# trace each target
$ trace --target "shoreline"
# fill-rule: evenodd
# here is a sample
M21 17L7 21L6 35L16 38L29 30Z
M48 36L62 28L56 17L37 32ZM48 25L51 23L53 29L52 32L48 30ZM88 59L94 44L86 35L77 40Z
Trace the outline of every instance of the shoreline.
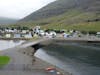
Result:
M45 71L47 71L45 69L49 67L53 67L60 72L64 74L62 75L72 75L72 73L66 72L62 69L61 69L58 67L52 64L41 59L35 56L31 56L31 51L27 50L29 51L25 50L23 50L25 51L21 53L25 53L23 54L27 55L33 59L34 60L35 58L35 60L31 66L31 70L34 69L33 70L38 69L42 70L41 69ZM35 67L33 68L32 69L32 66ZM51 73L50 75L52 75Z
M49 67L53 67L54 68L58 71L62 73L64 75L73 75L71 73L67 72L66 72L58 67L47 62L37 57L34 58L36 58L36 62L35 62L36 64L39 60L41 64L46 64L42 66L45 68L44 69L44 70Z
M63 70L57 67L56 67L53 65L41 59L34 56L32 56L32 51L35 50L31 47L21 48L20 46L16 46L16 47L4 50L5 51L1 51L0 55L6 55L10 57L11 58L11 62L6 66L5 67L2 71L1 69L0 72L2 75L6 75L6 74L10 75L14 73L14 75L18 75L16 74L19 73L19 75L34 75L32 74L37 75L51 75L53 74L48 74L50 73L45 70L45 69L49 67L53 67L57 69L56 70L62 73L65 73L62 75L73 75L71 73L67 72L66 72ZM36 61L32 62L35 58ZM11 66L12 64L15 66ZM10 66L11 68L9 68L9 64ZM16 67L17 64L17 69ZM28 74L26 73L29 72Z

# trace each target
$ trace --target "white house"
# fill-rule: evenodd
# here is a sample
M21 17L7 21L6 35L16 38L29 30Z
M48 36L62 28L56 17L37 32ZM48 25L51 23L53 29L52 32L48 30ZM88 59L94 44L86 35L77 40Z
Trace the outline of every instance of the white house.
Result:
M40 30L40 26L37 26L33 28L33 32L37 34L39 34Z
M37 33L41 36L44 36L45 34L46 33L42 30L39 30L39 33Z
M13 33L15 31L10 29L7 31Z
M64 38L68 38L70 35L71 34L63 33L63 36Z
M21 34L17 33L15 33L14 36L14 38L21 38Z
M27 30L22 30L22 33L25 34L27 33Z
M11 34L6 34L5 37L7 38L11 38Z
M45 34L45 36L48 38L52 38L56 37L57 33L56 35L56 32L52 31L48 33L47 31Z
M100 37L100 32L97 32L96 35L98 37Z
M29 32L30 33L23 36L26 38L32 38L31 32Z

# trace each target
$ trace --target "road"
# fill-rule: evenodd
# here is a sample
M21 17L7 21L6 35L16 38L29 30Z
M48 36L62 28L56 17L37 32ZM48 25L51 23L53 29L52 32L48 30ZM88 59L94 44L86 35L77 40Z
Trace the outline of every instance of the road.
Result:
M51 74L46 71L45 68L46 68L50 66L54 66L46 62L41 60L41 59L36 58L36 60L33 64L32 61L33 57L29 56L31 55L26 53L23 53L23 51L28 51L28 52L33 50L34 49L30 47L24 48L20 47L22 46L16 46L18 47L8 49L1 52L0 51L0 55L6 55L10 57L11 59L8 65L7 65L2 69L0 71L0 75L53 75L55 74ZM70 75L68 74L63 74L66 75Z
M26 55L19 52L18 53L19 48L13 48L8 50L2 51L2 53L0 54L5 55L6 55L10 57L11 59L10 63L2 69L0 70L0 74L3 75L47 75L46 71L44 70L46 69L42 70L44 69L39 70L39 69L36 70L34 69L33 71L31 67L33 66L34 67L34 66L35 65L35 69L36 68L37 68L36 65L39 65L37 64L31 65L33 64L32 63L31 60L32 62L32 58Z

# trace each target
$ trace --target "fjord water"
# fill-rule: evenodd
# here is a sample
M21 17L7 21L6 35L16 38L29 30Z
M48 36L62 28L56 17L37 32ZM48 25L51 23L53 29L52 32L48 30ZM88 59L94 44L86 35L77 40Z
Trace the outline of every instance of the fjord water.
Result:
M36 52L36 56L56 66L61 68L67 72L69 72L73 74L74 75L100 75L100 43L68 43L64 44L62 43L63 44L58 45L60 44L52 44L48 46L43 49L39 49L37 53Z
M16 41L10 40L0 40L0 51L3 50L14 47L18 45L19 45L25 41L14 40Z
M44 47L46 48L40 49L38 50L35 55L36 56L41 59L46 61L58 67L59 67L67 72L69 72L73 74L74 75L100 75L100 43L91 43L93 44L89 43L62 43L58 44L52 44L48 46ZM0 43L0 50L5 50L5 49L14 47L18 45L19 45L25 41L13 41L11 40L7 41L1 40Z

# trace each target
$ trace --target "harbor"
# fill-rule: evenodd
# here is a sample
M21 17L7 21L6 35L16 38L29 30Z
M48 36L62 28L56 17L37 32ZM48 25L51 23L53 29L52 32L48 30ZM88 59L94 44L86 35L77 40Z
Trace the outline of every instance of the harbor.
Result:
M38 75L52 75L53 74L51 71L51 73L45 69L49 68L53 68L53 72L54 70L56 75L56 71L61 75L70 75L70 73L66 72L63 70L57 67L56 66L49 63L45 61L43 61L43 60L38 58L31 54L34 52L34 48L30 47L28 47L24 48L24 46L22 49L21 44L19 47L17 44L17 46L13 48L9 47L8 48L10 49L5 49L0 52L0 56L1 55L5 56L3 55L9 56L11 60L10 61L5 67L0 69L0 73L3 75L8 74L8 75L12 74L16 74L17 72L17 74L26 75L24 74L28 75L26 74L31 75L33 74ZM55 71L54 69L55 67Z

